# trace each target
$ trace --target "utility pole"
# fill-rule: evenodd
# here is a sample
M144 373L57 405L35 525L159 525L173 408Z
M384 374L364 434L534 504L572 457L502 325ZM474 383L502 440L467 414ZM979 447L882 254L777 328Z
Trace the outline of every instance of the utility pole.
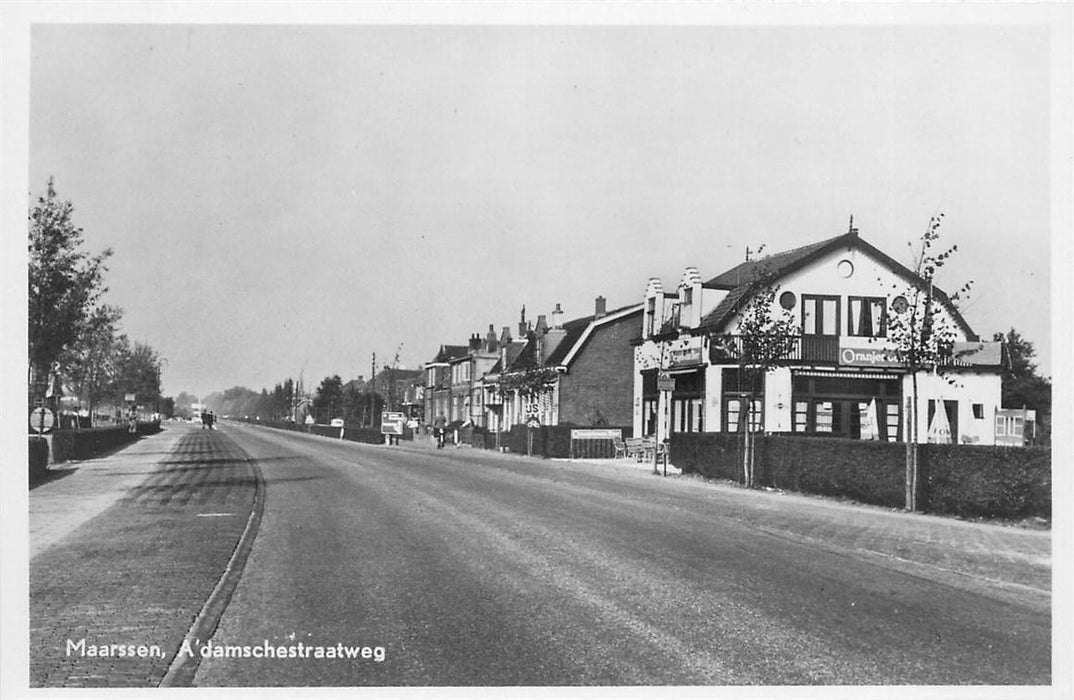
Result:
M369 416L370 422L370 427L373 427L374 423L375 401L375 396L376 386L375 382L376 374L376 357L375 352L372 353L371 374L370 385L371 389L370 396L370 412Z

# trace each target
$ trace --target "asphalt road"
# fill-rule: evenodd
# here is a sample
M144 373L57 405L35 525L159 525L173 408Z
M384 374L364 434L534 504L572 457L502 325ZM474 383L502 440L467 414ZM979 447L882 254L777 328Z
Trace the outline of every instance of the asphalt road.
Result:
M940 565L914 561L911 542L892 558L847 545L846 534L880 521L870 510L843 506L838 515L840 536L822 537L836 510L808 511L810 503L783 501L685 478L665 479L639 471L596 468L473 451L371 446L225 423L226 434L260 466L265 482L265 507L252 552L212 641L217 650L246 658L204 657L193 680L199 686L521 685L782 684L1049 684L1051 679L1050 593L1002 573L1027 568L984 553L989 575L951 570L954 553ZM792 507L818 522L807 537L788 524ZM311 658L343 651L337 645L353 647L356 659ZM298 658L258 658L269 648ZM917 515L889 514L893 525Z

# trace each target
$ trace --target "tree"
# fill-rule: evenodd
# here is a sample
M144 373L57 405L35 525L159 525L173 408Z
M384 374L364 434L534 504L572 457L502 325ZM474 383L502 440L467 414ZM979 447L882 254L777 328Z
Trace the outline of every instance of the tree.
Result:
M1037 412L1037 441L1046 444L1050 441L1051 384L1050 379L1039 376L1036 364L1033 360L1036 354L1033 343L1025 339L1012 327L1006 334L998 332L993 335L993 341L1004 343L1009 359L1009 366L1005 367L1002 376L1002 406L1010 408L1028 408Z
M92 419L101 400L107 397L115 381L117 368L116 361L120 346L117 335L117 325L122 313L120 309L107 305L101 305L94 310L87 320L79 339L62 354L58 363L63 374L88 410Z
M919 477L918 384L918 373L927 370L942 374L948 366L952 344L958 333L947 312L948 303L953 307L970 289L973 282L968 282L946 301L935 288L934 279L937 272L957 249L957 245L938 253L934 249L939 239L939 230L944 213L930 218L929 224L920 241L920 250L915 263L915 278L908 288L902 291L907 303L903 309L894 308L889 322L888 337L893 347L893 354L911 377L911 396L906 408L907 423L905 504L908 511L916 510Z
M116 360L115 378L112 387L112 393L117 403L122 402L126 394L135 394L137 403L148 406L156 406L161 396L161 371L162 359L152 347L144 343L136 342L131 346L126 336L120 336Z
M768 265L763 263L757 266L754 279L747 292L749 300L740 313L738 329L741 345L738 354L740 384L744 384L746 396L745 416L740 420L740 429L743 433L743 475L745 486L754 487L755 443L753 424L754 404L765 375L793 352L801 329L790 311L777 306L776 298L779 288Z
M62 356L85 332L92 310L106 289L103 283L103 274L107 270L105 263L112 250L106 249L97 255L91 255L81 249L84 231L74 225L72 219L73 207L70 202L59 200L50 177L45 196L39 198L29 214L28 325L28 383L31 398L44 396L49 376Z
M314 416L323 417L325 423L332 419L337 411L342 411L343 406L342 401L342 381L340 375L334 375L324 378L316 390L313 402Z

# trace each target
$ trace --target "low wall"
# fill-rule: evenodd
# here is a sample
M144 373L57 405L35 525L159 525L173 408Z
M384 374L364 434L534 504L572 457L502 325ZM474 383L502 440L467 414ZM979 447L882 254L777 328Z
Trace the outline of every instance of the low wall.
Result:
M1051 517L1051 453L1049 448L1009 448L968 445L925 445L919 445L919 484L918 503L922 511L972 517L999 517L1004 518ZM794 491L851 498L861 502L895 508L905 506L906 444L786 435L768 435L756 437L755 482L759 485ZM719 433L674 434L670 442L671 462L686 473L696 473L712 478L742 481L742 448L740 435Z

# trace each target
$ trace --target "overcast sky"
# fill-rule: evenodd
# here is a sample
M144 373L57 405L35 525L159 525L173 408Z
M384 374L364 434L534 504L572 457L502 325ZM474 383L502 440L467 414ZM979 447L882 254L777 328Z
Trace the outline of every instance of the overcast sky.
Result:
M970 279L977 283L963 315L981 337L1014 327L1035 344L1043 372L1051 374L1050 54L1047 27L1014 24L983 26L408 26L42 25L30 32L29 195L38 196L52 175L60 197L71 200L91 251L112 247L107 301L124 308L123 331L166 357L163 392L205 394L240 384L256 390L302 374L310 389L327 375L368 376L372 352L382 364L402 345L401 362L409 368L431 359L441 343L464 344L471 333L516 326L522 304L531 320L561 303L568 319L592 313L594 296L605 295L611 308L640 301L649 276L675 286L685 266L697 266L705 280L740 262L747 247L781 251L845 232L851 213L862 237L904 263L934 214L945 212L941 240L960 249L938 279L951 292Z

